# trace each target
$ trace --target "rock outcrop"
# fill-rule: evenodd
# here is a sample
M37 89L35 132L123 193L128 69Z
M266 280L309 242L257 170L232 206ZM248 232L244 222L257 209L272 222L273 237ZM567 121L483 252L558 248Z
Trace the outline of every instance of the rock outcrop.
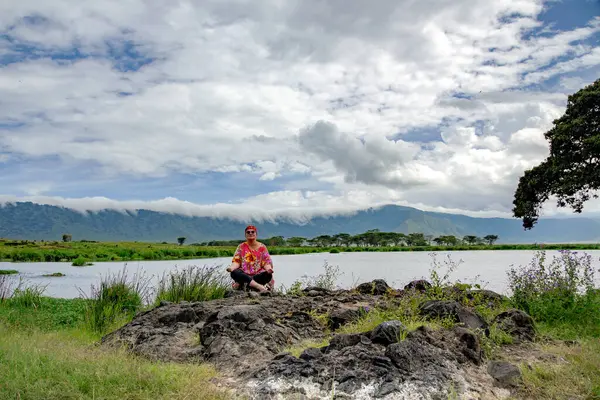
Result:
M447 318L457 324L451 329L434 330L424 325L410 330L398 320L385 321L368 331L349 334L335 333L337 329L360 318L373 309L387 310L397 307L402 298L383 281L378 280L359 285L360 291L331 291L309 287L302 296L260 295L254 293L232 292L226 298L213 301L175 304L164 302L154 309L137 315L133 321L101 339L104 345L125 345L135 353L156 360L187 362L210 362L234 382L236 391L247 394L251 398L287 398L294 394L303 398L330 398L334 391L337 398L397 398L419 399L444 398L450 386L464 394L479 384L463 370L471 368L487 375L479 334L489 332L488 325L480 315L454 301L429 300L420 305L418 312L426 318ZM497 322L515 336L526 338L530 333L526 325L527 317L515 311L498 315ZM497 380L512 382L514 371L503 366L490 368ZM408 289L418 291L429 286L421 282ZM292 348L300 349L298 358L292 354Z

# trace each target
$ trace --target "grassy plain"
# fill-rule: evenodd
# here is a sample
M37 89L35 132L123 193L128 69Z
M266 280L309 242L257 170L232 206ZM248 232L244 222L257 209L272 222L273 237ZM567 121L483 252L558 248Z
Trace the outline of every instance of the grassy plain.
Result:
M217 246L181 245L170 243L128 242L87 242L29 241L0 239L0 261L25 262L72 262L80 266L85 266L90 262L113 261L196 259L223 257L232 257L236 248L232 246ZM363 247L356 246L346 247L287 247L269 246L269 252L273 255L284 255L314 253L364 252L433 251L513 250L559 250L563 249L576 250L593 250L600 249L600 244L592 243L572 243L568 244L504 244L482 245L434 246L409 246Z

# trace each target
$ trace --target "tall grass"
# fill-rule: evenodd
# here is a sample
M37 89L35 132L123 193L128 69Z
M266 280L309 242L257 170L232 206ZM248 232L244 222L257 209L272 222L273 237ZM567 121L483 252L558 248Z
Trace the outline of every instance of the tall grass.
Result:
M83 297L87 298L85 319L89 328L95 332L104 332L116 322L122 320L130 320L149 300L151 291L149 286L150 281L144 275L137 273L130 280L127 274L126 265L123 270L116 274L109 274L101 279L98 286L91 285L91 293L89 297L82 292Z
M15 283L17 282L13 276L7 275L0 275L0 303L2 303L11 296L14 290Z
M45 293L46 286L40 285L29 284L21 277L15 278L14 276L6 275L0 275L0 303L8 302L12 305L26 307L36 307L40 304L44 291Z
M231 288L229 283L230 279L221 272L221 268L217 266L213 267L203 266L190 266L180 271L176 269L172 271L164 273L157 286L156 304L163 300L172 302L191 301L203 301L212 300L224 297L227 290Z

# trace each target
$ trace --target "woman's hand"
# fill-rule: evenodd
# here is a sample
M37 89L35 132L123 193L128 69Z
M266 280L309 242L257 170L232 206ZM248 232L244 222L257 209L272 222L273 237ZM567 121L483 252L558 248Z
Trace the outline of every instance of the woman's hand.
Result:
M227 272L231 272L239 268L239 264L235 263L231 264L226 270Z

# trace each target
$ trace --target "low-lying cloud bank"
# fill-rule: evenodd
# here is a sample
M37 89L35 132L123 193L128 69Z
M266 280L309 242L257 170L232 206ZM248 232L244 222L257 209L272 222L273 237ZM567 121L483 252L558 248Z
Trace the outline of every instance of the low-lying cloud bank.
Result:
M172 197L149 201L137 200L122 201L101 197L68 198L45 196L35 196L21 197L9 195L0 195L0 207L21 202L31 202L35 204L63 207L82 213L92 213L107 210L135 213L139 210L146 210L195 217L225 218L245 222L253 221L264 222L289 221L302 224L313 218L330 216L351 215L369 208L378 208L388 205L395 205L411 207L425 211L467 215L474 217L489 217L512 218L511 213L495 210L469 211L439 207L431 207L421 204L408 204L402 201L394 202L382 200L372 202L369 206L365 208L363 199L348 201L353 196L336 197L317 192L309 193L290 192L284 194L290 199L289 203L277 203L269 199L269 195L262 195L250 198L238 203L197 204ZM600 208L599 202L595 201L588 206L589 212L581 214L573 214L569 209L557 209L553 203L548 203L543 217L596 217Z

